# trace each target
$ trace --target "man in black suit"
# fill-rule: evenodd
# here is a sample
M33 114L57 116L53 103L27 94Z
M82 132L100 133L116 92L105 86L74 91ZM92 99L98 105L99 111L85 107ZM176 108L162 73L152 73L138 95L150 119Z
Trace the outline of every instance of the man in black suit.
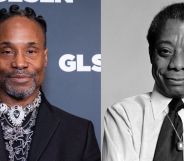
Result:
M26 7L23 11L16 5L12 5L9 10L3 9L0 10L0 101L0 155L0 160L5 161L100 161L100 154L97 142L95 136L93 126L91 122L77 117L67 113L49 104L40 88L44 78L44 73L47 62L46 33L46 23L42 16L37 16L33 9Z

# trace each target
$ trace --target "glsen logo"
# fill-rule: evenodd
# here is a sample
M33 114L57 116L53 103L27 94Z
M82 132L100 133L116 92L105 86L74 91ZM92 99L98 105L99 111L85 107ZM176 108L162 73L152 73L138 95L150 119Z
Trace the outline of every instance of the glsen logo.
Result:
M60 69L66 72L75 72L73 71L82 72L91 72L89 71L101 72L101 54L97 54L93 56L91 60L93 64L92 66L84 65L84 56L82 55L75 55L77 56L70 54L64 54L66 55L62 55L59 60L59 65Z
M5 1L12 2L23 2L34 3L38 2L43 3L59 3L63 2L68 3L73 3L73 0L0 0L0 2L7 2Z

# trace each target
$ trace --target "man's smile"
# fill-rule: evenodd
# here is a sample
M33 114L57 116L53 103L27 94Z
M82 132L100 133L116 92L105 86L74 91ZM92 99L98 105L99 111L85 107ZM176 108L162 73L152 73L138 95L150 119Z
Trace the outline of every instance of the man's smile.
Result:
M172 85L181 86L179 85L184 85L184 77L165 77L164 79L166 80L168 84Z
M30 74L11 74L13 75L9 75L8 78L10 80L13 82L18 83L27 83L34 77Z

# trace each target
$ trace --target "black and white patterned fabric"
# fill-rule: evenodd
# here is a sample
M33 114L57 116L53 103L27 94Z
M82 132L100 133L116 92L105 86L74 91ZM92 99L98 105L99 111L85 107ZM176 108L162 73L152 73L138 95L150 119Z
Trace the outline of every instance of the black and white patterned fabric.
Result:
M5 143L5 147L8 152L8 155L9 161L27 161L29 151L32 139L32 135L33 137L35 123L38 109L36 107L32 112L27 115L22 125L20 126L13 126L9 121L6 114L2 114L1 118L0 119L1 123L1 127L3 131L3 135Z

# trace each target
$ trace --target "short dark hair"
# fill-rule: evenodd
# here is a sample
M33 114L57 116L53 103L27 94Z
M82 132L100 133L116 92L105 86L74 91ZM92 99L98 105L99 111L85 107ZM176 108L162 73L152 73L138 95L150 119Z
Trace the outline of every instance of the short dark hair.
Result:
M10 18L16 16L21 16L26 17L34 21L39 24L43 31L45 39L45 44L44 44L46 47L46 38L47 26L46 22L43 17L44 16L38 15L36 15L35 11L33 11L35 10L29 7L25 7L25 9L20 9L20 7L19 6L14 4L9 7L9 10L8 10L5 8L0 9L0 23L1 23Z
M176 3L168 6L161 10L154 18L152 22L148 31L147 38L149 44L149 48L150 52L154 52L153 51L155 47L155 44L160 35L161 31L165 25L166 21L169 19L173 19L177 20L184 21L184 3Z

